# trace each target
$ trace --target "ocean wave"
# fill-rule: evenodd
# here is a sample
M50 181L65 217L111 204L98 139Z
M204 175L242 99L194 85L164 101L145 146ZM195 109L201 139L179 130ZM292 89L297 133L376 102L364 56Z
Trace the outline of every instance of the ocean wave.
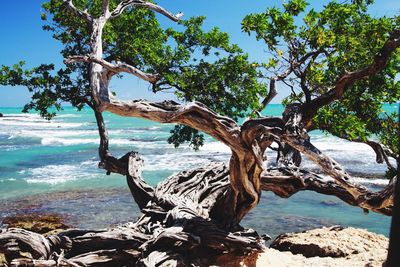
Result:
M142 155L145 163L144 170L153 171L165 170L174 171L181 171L204 166L209 164L212 162L229 162L229 154L218 153L200 152L191 151L187 152L177 152L171 151L171 153L162 154L158 154Z
M28 120L30 121L10 120L0 120L0 125L11 126L27 127L44 128L76 128L86 125L83 123L69 123L52 121L48 121L40 120L34 121Z
M78 137L87 136L97 136L97 131L95 130L84 130L80 129L68 130L63 130L59 129L49 130L45 129L47 130L23 130L9 131L13 134L12 135L13 138L18 137L33 137L37 138L56 137L71 137L80 136Z
M70 138L50 137L46 137L41 140L41 144L43 145L52 146L67 146L85 144L99 144L99 138ZM144 144L149 144L149 142L138 142L127 139L111 139L109 143L111 144L109 145L115 145L119 146L123 145L136 146L142 147L147 146ZM153 144L151 145L147 145L148 148L152 147L155 148L159 148L159 144Z
M333 136L319 135L320 136L315 136L311 137L311 143L319 149L323 151L335 151L350 152L348 151L355 152L364 152L368 153L373 152L372 148L366 144L354 142L350 142L350 141L338 138Z
M12 181L16 181L18 179L12 178L9 178L5 179L0 179L0 183L3 183Z
M25 179L27 183L40 183L44 184L55 185L64 183L80 179L92 179L98 175L97 170L97 161L86 161L79 164L73 165L69 164L55 165L48 165L43 167L33 168L21 171L18 173L25 175L30 177Z
M97 144L99 143L99 139L93 138L78 138L70 139L62 138L50 137L46 137L41 140L41 144L43 145L52 146L50 145L66 146L84 144Z
M25 118L37 118L42 119L42 118L39 114L25 113L7 113L2 115L5 116L1 118L15 117L20 118L18 117Z
M371 178L353 177L353 182L361 184L369 185L384 186L388 185L389 181L388 179L372 178Z
M158 130L163 129L161 127L157 126L151 126L153 127L149 127L148 130Z
M22 149L29 148L32 146L28 145L24 145L26 144L22 145L18 144L19 145L4 145L0 144L0 150L7 151L16 151Z
M200 148L200 151L216 152L225 153L231 153L231 151L229 147L224 144L220 142L213 141L211 142L206 142L203 147Z
M55 116L57 117L55 118L77 118L81 117L81 115L75 114L59 114Z
M168 156L164 157L159 156L157 157L152 156L151 158L144 156L141 157L145 160L145 165L143 170L150 171L158 171L162 170L175 171L181 171L199 167L210 164L212 160L206 159L195 158L189 159L181 157L172 157Z

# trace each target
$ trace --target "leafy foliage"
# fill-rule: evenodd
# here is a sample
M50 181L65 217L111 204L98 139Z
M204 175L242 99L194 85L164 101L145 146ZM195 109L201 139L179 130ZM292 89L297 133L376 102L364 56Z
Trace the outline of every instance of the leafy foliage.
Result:
M374 1L368 0L347 1L342 3L330 2L320 12L310 8L305 0L291 0L284 3L281 9L272 7L260 14L250 14L243 19L242 29L265 43L272 55L268 62L260 66L249 61L247 55L236 45L230 44L228 35L215 28L207 32L201 30L205 17L190 18L179 22L179 26L163 30L152 11L142 8L128 9L120 16L107 23L103 35L104 58L109 61L120 60L150 73L158 73L162 78L151 86L153 92L172 90L181 101L200 101L219 113L238 119L249 115L249 111L260 108L259 98L267 94L267 85L259 82L259 77L277 77L292 89L292 93L284 100L284 104L300 102L307 103L331 90L343 73L357 70L369 65L390 34L400 23L400 17L387 17L375 18L367 12L368 6ZM386 114L382 108L382 103L394 103L400 99L400 85L398 77L400 65L400 51L397 51L383 71L376 75L355 83L345 94L342 100L321 108L308 126L309 129L321 129L348 140L365 141L370 138L377 138L398 155L396 132L399 127L393 114ZM51 108L60 109L63 102L68 102L80 109L86 105L95 108L88 82L89 64L74 64L56 71L53 65L45 64L27 71L21 63L11 67L2 66L0 74L0 84L24 85L33 93L31 101L23 110L35 109L48 119L55 115ZM52 32L54 38L63 44L61 53L63 57L90 54L90 26L64 8L61 0L50 0L43 4L45 12L42 17L47 23L43 29ZM201 133L178 124L172 131L168 141L176 146L188 140L195 149L204 143ZM73 4L82 10L86 9L93 17L101 13L101 1L76 0ZM111 10L118 4L119 0L111 0Z
M79 110L83 109L85 105L93 106L91 92L88 87L87 81L80 77L72 78L73 69L69 68L61 69L54 73L54 64L43 64L29 70L24 69L25 63L21 62L11 67L3 66L0 69L0 85L8 85L15 86L19 85L24 86L32 93L31 101L24 106L23 112L27 112L30 110L35 110L39 112L41 116L47 119L51 119L56 115L56 111L61 111L63 102L69 102Z
M230 44L228 34L222 32L216 27L207 32L202 30L204 17L191 18L180 22L175 28L183 28L183 31L170 28L163 31L153 11L143 8L129 8L118 17L113 19L106 24L103 34L103 42L104 58L108 61L120 60L149 73L157 73L163 78L152 86L152 91L172 90L181 101L200 101L222 114L238 119L246 115L248 111L258 105L258 98L266 93L266 87L260 84L257 80L259 74L254 66L238 46ZM85 105L94 106L89 86L89 64L73 64L54 73L54 65L43 65L31 70L23 70L22 64L13 70L3 67L3 84L18 85L25 85L34 93L31 101L23 110L35 109L48 118L55 115L49 111L52 106L60 110L62 101L70 102L73 106L81 108ZM74 55L90 54L90 26L77 16L66 10L61 0L51 0L43 4L45 12L41 17L47 22L43 29L52 32L54 38L63 44L61 53L64 58ZM203 142L203 137L197 131L183 126L176 126L169 141L176 146L185 141L189 141L194 148L198 148ZM101 1L76 0L73 5L96 17L101 14ZM110 9L115 8L120 1L114 0L110 2ZM19 76L14 81L11 76Z
M400 16L375 18L367 12L369 6L373 1L369 0L347 1L342 3L330 2L320 11L308 8L305 0L291 0L284 4L282 9L275 8L268 8L265 12L258 14L251 14L245 17L242 23L242 30L250 34L255 34L256 38L265 42L272 54L271 58L266 65L265 72L272 76L284 76L283 82L292 89L292 93L284 100L284 104L295 103L308 103L334 88L340 76L345 73L359 70L371 64L374 58L386 41L390 33L400 26ZM355 83L352 87L348 89L341 100L332 103L318 110L308 129L321 129L342 138L355 141L365 141L370 138L377 139L383 144L399 155L398 144L398 136L399 124L395 123L395 114L387 114L383 109L383 103L394 103L400 100L400 84L398 74L400 70L400 51L397 50L383 71L373 76Z

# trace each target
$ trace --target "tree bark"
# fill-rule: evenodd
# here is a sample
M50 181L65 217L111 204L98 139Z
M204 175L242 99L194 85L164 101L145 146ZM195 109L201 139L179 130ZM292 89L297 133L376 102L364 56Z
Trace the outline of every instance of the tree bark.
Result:
M150 188L140 176L140 169L143 165L141 160L136 153L128 153L130 158L128 162L129 175L134 193L143 190L145 197L140 198L140 193L136 195L134 199L141 198L138 202L143 214L136 222L123 225L112 229L100 230L68 230L59 234L46 237L41 235L20 229L13 229L3 230L0 234L0 252L9 255L8 260L13 266L24 266L29 263L29 266L53 266L56 261L62 266L155 266L164 262L169 261L181 264L192 264L205 265L204 255L208 255L206 266L216 261L219 256L228 253L239 260L244 258L249 253L259 252L264 249L263 239L254 231L237 227L231 230L227 229L224 220L220 215L220 208L225 205L232 192L229 182L229 169L223 164L212 164L207 167L179 173L158 184L150 193L142 188ZM21 259L21 252L29 252L32 257ZM11 248L19 253L8 253ZM14 245L9 247L10 242Z

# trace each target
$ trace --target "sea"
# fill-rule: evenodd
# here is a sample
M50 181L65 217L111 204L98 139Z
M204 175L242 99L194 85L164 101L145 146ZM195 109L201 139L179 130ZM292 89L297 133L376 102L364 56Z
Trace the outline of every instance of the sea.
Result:
M89 229L96 228L104 228L134 220L140 216L140 212L129 191L124 177L116 174L106 175L105 171L98 168L98 137L94 114L89 108L79 111L67 106L53 120L48 121L33 113L21 113L21 108L11 107L0 107L0 111L3 115L0 119L0 228L2 220L8 216L24 213L57 213L64 217L67 223L73 227ZM228 162L230 155L230 149L207 135L205 145L197 152L185 144L175 149L167 140L173 125L157 123L141 119L120 117L106 112L104 116L109 131L111 152L116 156L121 156L130 151L138 151L145 163L143 177L150 185L155 185L172 174L216 162ZM273 238L281 233L299 231L323 226L338 225L362 228L387 236L390 228L390 217L370 212L365 214L361 208L351 206L334 197L307 191L298 193L287 199L281 198L270 192L263 192L259 205L248 214L242 222L243 226L253 228L261 234L268 234ZM322 151L336 160L354 177L353 181L374 190L381 190L388 182L384 177L385 165L376 163L373 150L367 145L349 142L318 131L310 133L312 143ZM280 104L272 104L264 111L264 115L281 116L283 108ZM318 167L305 159L302 166L311 170L318 171ZM268 164L274 164L275 151L267 151ZM385 105L386 112L396 112L396 105Z

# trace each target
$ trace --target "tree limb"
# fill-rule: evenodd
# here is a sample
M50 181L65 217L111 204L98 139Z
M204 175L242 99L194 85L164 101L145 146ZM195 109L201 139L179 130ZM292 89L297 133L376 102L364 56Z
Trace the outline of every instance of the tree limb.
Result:
M352 196L354 203L361 207L370 210L378 211L387 208L393 205L394 188L393 183L395 179L393 179L385 189L378 193L372 193L365 188L353 185L350 181L351 177L336 161L325 155L314 146L307 140L287 135L283 135L281 139L305 155L320 166L323 172L335 179L341 187L345 190Z
M321 50L317 50L319 51L313 51L306 54L298 60L287 60L290 64L290 66L283 72L270 79L270 83L268 95L263 99L261 103L261 107L256 110L253 111L253 113L262 111L272 100L277 94L276 87L276 82L279 81L283 81L294 71L304 63L311 57L314 59L320 55L323 51Z
M395 170L395 168L391 163L389 160L389 156L396 160L397 159L397 155L392 151L388 148L378 142L377 142L370 140L363 140L360 138L354 139L348 138L350 137L346 134L338 135L331 132L329 125L324 124L318 126L318 129L326 131L337 137L353 142L366 144L370 146L374 151L376 156L376 162L380 164L385 162L385 163L389 169L391 169Z
M123 101L114 99L111 99L109 103L104 103L105 110L122 116L139 117L162 123L177 123L186 125L204 132L212 136L227 145L234 150L239 150L243 149L243 144L240 143L240 129L234 120L227 117L218 115L199 102L192 102L186 105L181 105L173 101L151 102L144 100Z
M352 194L341 185L332 180L328 180L313 172L293 167L281 167L277 168L271 168L262 173L261 180L262 190L267 191L271 191L280 197L287 198L300 191L305 190L313 191L322 194L335 196L347 203L353 206L359 206L363 208L367 208L363 203L366 198L370 203L369 209L381 214L387 215L391 215L392 211L391 207L392 203L392 197L389 196L393 193L393 183L391 182L383 189L377 192L365 191L365 188L357 185L352 185L354 189L360 191L363 197L354 198ZM377 205L373 207L372 205Z
M103 16L107 18L108 16L109 18L109 0L102 0L102 12Z
M142 7L147 8L163 15L172 20L176 22L180 20L180 17L184 14L180 13L179 13L175 15L171 13L165 9L160 6L157 5L149 2L138 0L122 0L118 5L111 13L111 18L113 18L117 17L127 8L131 6L134 7Z
M321 107L325 106L329 104L335 100L342 98L342 97L346 90L356 82L367 77L374 75L383 69L386 65L390 59L391 54L400 46L400 29L395 29L390 35L386 42L380 50L375 56L373 62L368 66L362 69L355 71L346 73L339 77L333 89L332 89L326 93L319 96L303 106L304 115L303 120L306 122L311 120Z
M255 112L261 112L273 99L277 94L276 88L276 84L277 78L275 77L270 79L270 83L268 95L263 99L261 103L261 107L254 111Z
M86 22L90 24L93 22L93 18L91 16L87 11L83 11L75 7L71 0L63 0L63 4L65 4L68 9L76 15L84 19L85 19Z
M63 61L67 64L77 62L98 63L113 74L115 74L123 72L131 74L139 78L149 82L153 83L157 82L160 78L158 74L152 74L146 73L128 64L118 61L114 64L111 63L103 59L92 56L81 56L75 55L77 56L71 56Z

